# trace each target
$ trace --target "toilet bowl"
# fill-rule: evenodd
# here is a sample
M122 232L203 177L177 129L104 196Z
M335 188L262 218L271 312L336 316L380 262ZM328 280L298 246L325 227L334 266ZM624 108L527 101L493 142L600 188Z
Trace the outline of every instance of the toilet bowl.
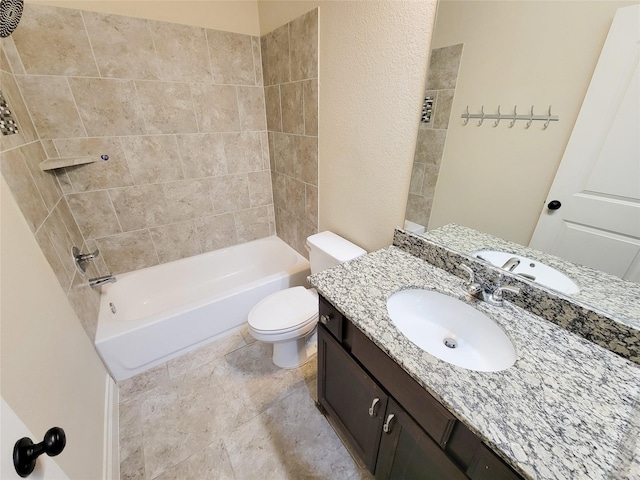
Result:
M316 329L318 317L318 293L314 290L299 286L279 291L263 299L252 308L248 315L248 326L250 334L257 340L273 344L273 363L282 368L295 368L305 363L317 353ZM307 241L312 274L365 254L366 251L334 233L326 231L310 236Z
M282 290L269 296L258 303L250 312L248 318L249 332L257 340L273 344L273 360L276 365L282 368L295 368L303 364L314 355L317 348L314 335L318 318L318 297L316 292L300 286Z

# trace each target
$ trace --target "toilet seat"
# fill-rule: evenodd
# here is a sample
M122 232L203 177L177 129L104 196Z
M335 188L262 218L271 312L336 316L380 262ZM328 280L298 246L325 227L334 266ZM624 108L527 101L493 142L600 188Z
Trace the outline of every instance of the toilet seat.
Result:
M279 291L265 298L253 307L248 316L249 327L256 333L263 336L278 336L298 331L302 329L310 331L317 321L318 315L318 300L316 295L302 286L298 286Z

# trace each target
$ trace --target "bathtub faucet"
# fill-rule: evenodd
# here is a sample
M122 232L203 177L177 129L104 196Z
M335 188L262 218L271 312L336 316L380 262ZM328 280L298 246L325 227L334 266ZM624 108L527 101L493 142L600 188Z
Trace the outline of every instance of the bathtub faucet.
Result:
M112 283L117 281L116 277L113 275L107 275L103 276L94 278L88 280L90 288L91 287L98 287L107 283Z

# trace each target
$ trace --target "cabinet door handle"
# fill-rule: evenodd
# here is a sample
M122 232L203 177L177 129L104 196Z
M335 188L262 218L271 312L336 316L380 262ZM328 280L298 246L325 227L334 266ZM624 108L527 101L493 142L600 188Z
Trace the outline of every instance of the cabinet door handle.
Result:
M321 315L320 318L320 322L325 325L331 320L331 315Z
M389 414L383 426L383 431L386 433L390 433L391 429L391 423L395 417L395 415L393 414Z
M376 397L377 398L374 398L368 412L369 412L370 417L375 417L376 415L375 408L378 403L379 403L380 399Z

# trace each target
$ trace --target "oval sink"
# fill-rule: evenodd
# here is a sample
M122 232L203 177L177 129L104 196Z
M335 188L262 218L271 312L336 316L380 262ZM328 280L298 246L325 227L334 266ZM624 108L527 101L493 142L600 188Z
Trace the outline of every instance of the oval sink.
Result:
M488 250L480 250L472 253L472 256L479 258L488 262L497 267L502 268L512 259L517 259L520 263L514 268L510 272L559 292L567 294L576 294L580 291L578 286L573 280L563 273L539 261L515 254L500 251Z
M506 369L513 365L516 359L515 349L507 336L495 322L481 312L461 301L449 296L433 291L421 289L411 289L400 291L390 296L387 301L387 310L394 325L413 343L425 351L444 361L463 368L479 371L498 371Z

